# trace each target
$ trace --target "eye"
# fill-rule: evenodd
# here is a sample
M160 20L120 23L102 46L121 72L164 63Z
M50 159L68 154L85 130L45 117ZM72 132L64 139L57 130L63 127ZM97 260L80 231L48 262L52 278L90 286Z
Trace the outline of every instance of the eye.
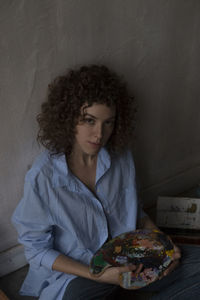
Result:
M85 117L84 122L89 125L94 125L95 124L95 120L91 118L86 118Z
M109 126L113 126L115 121L113 120L108 120L104 123Z

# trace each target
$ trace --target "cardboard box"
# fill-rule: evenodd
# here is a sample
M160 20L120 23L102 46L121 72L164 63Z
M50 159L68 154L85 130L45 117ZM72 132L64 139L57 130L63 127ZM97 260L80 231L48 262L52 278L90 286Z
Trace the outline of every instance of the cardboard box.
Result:
M170 228L191 229L200 230L200 199L198 198L175 197L169 197L159 196L157 203L157 222L156 222L159 227Z

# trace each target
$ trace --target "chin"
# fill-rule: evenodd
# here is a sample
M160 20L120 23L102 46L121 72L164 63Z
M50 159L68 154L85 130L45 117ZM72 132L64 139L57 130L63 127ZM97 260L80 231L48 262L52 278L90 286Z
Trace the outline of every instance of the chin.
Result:
M98 154L99 150L100 152L101 147L97 149L86 149L88 150L84 149L87 151L84 151L85 153L89 155L93 155Z
M101 150L99 148L98 150L88 151L87 153L88 155L92 155L99 154L97 153Z

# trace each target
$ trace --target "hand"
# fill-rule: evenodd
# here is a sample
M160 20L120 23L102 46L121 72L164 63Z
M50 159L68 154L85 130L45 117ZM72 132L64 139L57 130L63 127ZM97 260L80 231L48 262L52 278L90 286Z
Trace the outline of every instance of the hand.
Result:
M181 256L181 252L179 248L180 247L178 247L171 241L174 247L174 252L172 256L172 262L169 266L164 272L160 278L160 279L163 278L163 277L168 275L179 265Z
M103 282L116 285L120 285L119 277L121 276L118 276L122 273L133 271L134 271L135 274L139 274L141 271L143 267L143 265L141 264L139 265L130 265L122 267L110 267L105 270L99 277L93 277L94 280L101 282Z

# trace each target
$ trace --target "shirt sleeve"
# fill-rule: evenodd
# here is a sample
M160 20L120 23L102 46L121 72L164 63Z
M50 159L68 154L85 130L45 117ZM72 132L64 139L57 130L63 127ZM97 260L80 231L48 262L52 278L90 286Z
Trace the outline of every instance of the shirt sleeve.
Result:
M61 253L53 249L53 244L54 240L53 233L53 224L51 215L49 211L48 204L48 193L45 194L46 199L40 196L37 190L30 181L25 181L24 192L23 198L18 205L12 217L12 221L17 230L19 237L18 239L20 243L24 245L25 251L25 255L30 265L34 265L35 268L38 268L42 265L51 270L56 257Z

